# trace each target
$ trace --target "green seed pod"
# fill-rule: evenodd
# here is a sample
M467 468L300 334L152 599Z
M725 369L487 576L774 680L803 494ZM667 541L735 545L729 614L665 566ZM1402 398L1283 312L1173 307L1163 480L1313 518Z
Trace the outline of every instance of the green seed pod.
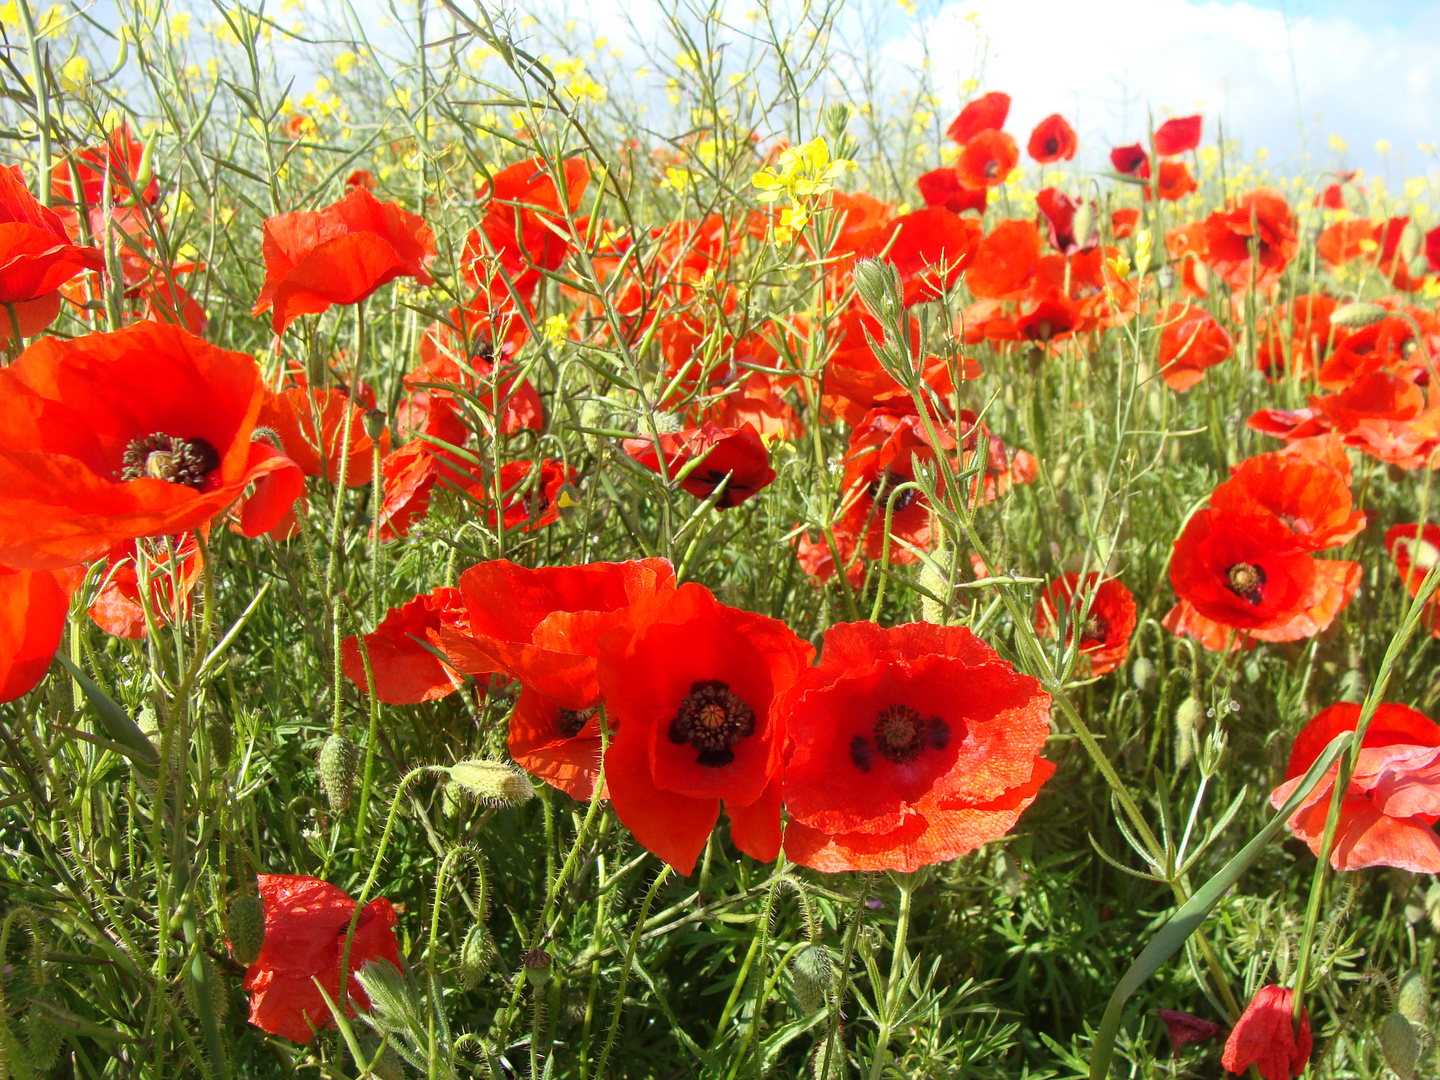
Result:
M32 1002L27 1011L26 1021L27 1027L26 1037L28 1054L32 1066L43 1074L56 1066L63 1040L63 1034L40 1005ZM41 992L35 996L48 1001Z
M217 712L211 716L206 726L206 730L213 760L216 766L222 770L228 767L232 758L234 741L233 729L229 718Z
M230 902L226 917L226 926L232 954L237 962L248 967L256 962L261 952L265 935L265 922L264 901L257 895L248 893L237 896Z
M385 411L373 407L365 412L363 418L363 425L366 435L374 442L378 442L385 431L387 417Z
M1412 1080L1419 1053L1419 1041L1411 1022L1399 1013L1392 1013L1384 1019L1378 1030L1378 1040L1387 1064L1400 1080Z
M552 956L543 947L538 946L524 954L523 963L526 978L532 987L538 989L544 987L550 980L552 973Z
M535 796L534 786L524 772L500 762L472 759L459 762L449 768L451 779L468 793L492 805L513 806L522 804Z
M461 984L466 991L473 990L492 969L497 956L493 940L484 925L477 923L472 925L466 935L460 951L458 966Z
M1353 302L1336 307L1330 318L1331 324L1351 329L1363 328L1385 319L1389 314L1387 309L1378 304L1366 302Z
M1404 975L1399 982L1396 998L1396 1011L1416 1027L1423 1030L1429 1026L1429 1004L1428 991L1423 976L1417 971L1412 970Z
M354 782L359 760L359 747L345 735L333 734L327 738L320 751L318 761L320 783L333 812L342 813L350 804L354 791Z
M1139 692L1145 692L1153 682L1155 677L1155 667L1152 661L1145 657L1139 655L1132 664L1132 683Z
M824 1006L833 985L833 965L829 952L824 946L812 943L804 946L797 952L792 963L792 985L798 1003L806 1014L812 1014Z
M1182 768L1189 764L1193 756L1196 736L1203 711L1200 701L1192 695L1188 697L1177 707L1174 720L1177 743L1177 765Z

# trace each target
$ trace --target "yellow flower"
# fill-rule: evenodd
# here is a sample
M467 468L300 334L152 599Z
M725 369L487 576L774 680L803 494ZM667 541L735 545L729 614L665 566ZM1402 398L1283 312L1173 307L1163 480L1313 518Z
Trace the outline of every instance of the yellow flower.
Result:
M76 91L88 84L90 69L88 61L84 57L76 56L65 63L60 70L60 81L62 89L72 92Z
M552 344L558 344L568 339L569 333L569 321L563 316L558 314L546 318L541 326L545 339Z
M1140 273L1144 274L1149 267L1153 242L1151 232L1141 229L1136 234L1135 257L1135 264Z
M1332 134L1329 138L1329 145L1332 150L1338 154L1343 154L1347 152L1348 148L1348 143L1338 135Z
M343 51L335 57L334 64L335 70L342 76L347 75L355 66L358 62L358 58L357 54L351 51Z

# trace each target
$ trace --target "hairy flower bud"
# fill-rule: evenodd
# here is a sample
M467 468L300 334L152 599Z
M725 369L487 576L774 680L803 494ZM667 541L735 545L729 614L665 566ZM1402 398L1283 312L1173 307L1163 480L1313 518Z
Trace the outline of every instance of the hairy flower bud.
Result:
M1147 657L1139 656L1134 661L1132 665L1132 681L1136 689L1141 692L1145 692L1154 680L1155 674L1155 666Z
M230 901L226 916L226 927L232 954L237 962L248 967L256 962L262 949L265 933L264 903L261 897L253 893L239 895Z
M900 282L897 270L888 262L876 259L861 259L856 262L853 272L853 278L858 295L869 313L885 327L897 325L903 313Z
M385 430L387 418L385 411L376 408L372 408L365 411L363 418L363 427L366 434L372 441L378 443Z
M1398 244L1398 252L1401 261L1408 264L1417 258L1424 238L1420 229L1413 220L1408 222L1402 231Z
M50 1018L41 1002L49 999L42 990L34 996L38 999L30 1004L26 1018L26 1037L28 1056L33 1067L43 1073L47 1073L57 1063L64 1035Z
M453 764L449 770L451 778L470 794L492 805L511 806L519 805L534 797L535 791L530 779L520 770L500 762L475 759L470 759Z
M1330 319L1332 325L1353 329L1363 328L1386 318L1390 312L1379 304L1364 302L1354 302L1338 306L1333 312Z
M461 946L458 965L461 984L465 990L473 990L492 969L497 956L493 940L485 926L477 922L470 927Z
M1192 760L1199 723L1203 711L1200 701L1192 695L1185 698L1176 709L1174 721L1177 741L1177 764L1182 768Z
M1417 1028L1424 1029L1429 1025L1429 1004L1428 991L1423 976L1417 971L1412 970L1404 975L1399 982L1396 998L1396 1011Z
M806 1014L812 1014L825 1005L833 983L833 965L829 952L824 946L812 943L804 946L797 952L792 963L792 984L797 1002Z
M318 767L320 782L332 811L338 814L344 811L349 805L354 793L354 782L359 760L359 747L345 735L332 734L325 741L318 756Z
M1387 1064L1400 1080L1412 1080L1419 1054L1419 1041L1411 1022L1398 1012L1387 1015L1378 1028L1378 1040Z

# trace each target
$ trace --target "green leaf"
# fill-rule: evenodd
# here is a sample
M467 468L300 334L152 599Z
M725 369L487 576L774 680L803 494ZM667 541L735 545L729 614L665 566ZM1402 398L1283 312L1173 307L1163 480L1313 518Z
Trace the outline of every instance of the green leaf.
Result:
M1281 830L1300 804L1349 744L1352 732L1344 732L1334 738L1312 765L1286 802L1265 827L1218 872L1202 885L1192 896L1155 934L1122 978L1108 1003L1092 1047L1089 1080L1102 1080L1107 1076L1125 1003L1139 987L1180 949L1222 897L1250 867Z
M101 726L111 741L118 745L141 773L148 778L154 778L158 773L159 753L149 739L123 708L62 653L57 653L56 658L65 666L94 708Z

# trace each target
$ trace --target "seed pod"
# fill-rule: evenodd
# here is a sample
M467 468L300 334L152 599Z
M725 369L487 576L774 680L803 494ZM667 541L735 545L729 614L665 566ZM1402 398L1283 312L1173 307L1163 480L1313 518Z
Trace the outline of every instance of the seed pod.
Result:
M237 895L230 903L226 917L226 926L232 954L237 962L248 967L256 962L261 952L265 935L265 920L264 903L261 897L252 893Z
M1387 1064L1400 1080L1412 1080L1419 1053L1419 1042L1413 1026L1404 1016L1398 1013L1392 1013L1385 1018L1378 1030L1378 1040Z
M1413 220L1408 222L1402 231L1398 244L1398 253L1401 261L1408 264L1416 258L1419 253L1424 235Z
M1344 182L1341 186L1342 198L1346 208L1353 214L1359 217L1368 217L1369 208L1364 196L1356 186L1349 182Z
M385 430L387 417L385 412L377 408L370 408L363 415L363 427L366 434L372 441L378 443Z
M1417 1028L1424 1030L1429 1024L1429 1003L1428 992L1423 976L1417 971L1412 970L1401 977L1396 996L1396 1011Z
M1339 306L1331 314L1330 322L1334 325L1352 329L1363 328L1385 319L1389 314L1387 309L1378 304L1366 302L1354 302Z
M1132 665L1132 682L1138 691L1145 692L1154 680L1155 674L1155 667L1152 661L1143 656L1137 656Z
M534 786L526 775L519 770L500 762L477 759L470 759L453 764L449 770L451 778L464 790L491 805L514 806L522 804L535 796Z
M342 813L350 804L354 791L354 782L359 760L359 747L345 735L331 734L324 743L318 756L318 767L320 783L333 812Z
M1177 743L1177 765L1182 768L1189 764L1193 756L1196 735L1203 710L1200 701L1191 694L1177 707L1174 720Z
M538 989L544 987L550 980L552 972L552 957L543 947L538 946L524 954L523 963L526 978L532 987Z
M63 1034L46 1013L42 1005L32 1002L27 1010L26 1023L26 1037L28 1056L33 1067L41 1073L46 1073L56 1065L63 1040ZM42 991L35 995L37 999L49 1000Z
M806 1014L812 1014L825 1005L833 983L833 965L828 951L823 945L807 944L797 952L792 963L792 984L797 1001Z
M462 944L459 957L459 972L461 984L466 991L473 990L492 969L497 956L493 940L484 925L477 923L471 926Z

